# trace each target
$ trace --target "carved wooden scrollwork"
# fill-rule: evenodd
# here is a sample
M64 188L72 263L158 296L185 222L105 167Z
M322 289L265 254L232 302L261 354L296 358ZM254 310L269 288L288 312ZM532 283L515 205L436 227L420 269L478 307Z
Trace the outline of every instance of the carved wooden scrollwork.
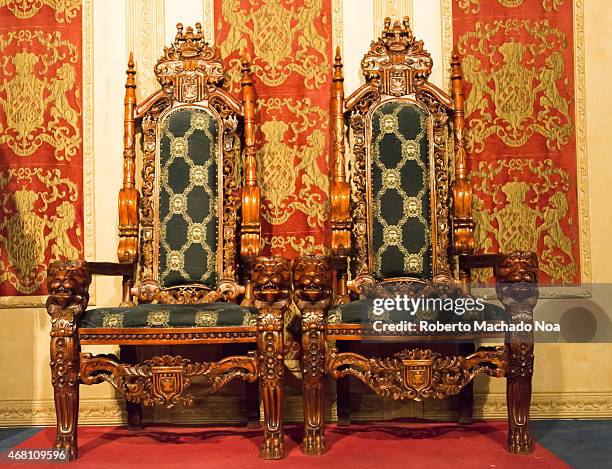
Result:
M433 64L430 54L423 47L423 41L415 40L410 27L408 18L404 18L402 22L396 21L392 24L391 20L387 18L380 38L372 43L370 50L362 59L361 66L367 81L375 81L381 92L393 96L400 96L412 93L419 89L427 80L431 72Z
M379 395L397 400L409 399L418 401L430 398L442 399L448 396L456 394L478 374L483 373L496 377L504 377L506 370L506 352L504 347L495 347L480 350L468 357L458 356L445 357L428 349L419 349L405 350L395 355L395 358L370 359L355 353L338 353L335 348L328 354L327 370L335 379L347 376L353 376L362 381Z
M183 32L183 25L179 23L177 27L177 32L173 45L165 48L163 57L156 65L154 70L157 78L166 93L175 95L175 99L189 103L203 100L209 91L213 91L224 79L224 70L218 47L210 46L204 39L201 24L197 22L195 33L192 27L188 27Z
M185 392L191 384L191 376L203 376L215 392L233 379L238 378L248 381L256 381L258 374L258 362L254 352L250 352L247 356L228 357L216 362L199 363L177 356L166 355L148 360L136 365L121 364L116 357L103 355L93 356L88 353L80 354L80 377L83 384L94 384L107 381L130 402L141 403L146 406L161 405L170 408L178 404L193 406L193 396Z

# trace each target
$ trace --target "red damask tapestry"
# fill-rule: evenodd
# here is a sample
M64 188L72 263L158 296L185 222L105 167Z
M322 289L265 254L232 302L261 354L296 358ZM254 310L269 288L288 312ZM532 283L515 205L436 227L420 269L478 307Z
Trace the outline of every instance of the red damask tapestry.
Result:
M329 232L327 210L329 169L328 164L328 117L332 48L331 0L262 0L254 2L215 0L215 42L221 49L228 70L233 92L239 92L240 57L243 51L248 51L253 63L252 68L256 82L259 130L258 138L259 180L262 192L262 228L264 251L292 258L299 254L324 252L329 243Z
M81 0L0 0L0 296L5 304L12 304L6 297L19 298L40 296L46 294L45 277L47 265L55 259L82 259L84 248L83 223L83 196L82 53Z
M466 116L472 180L474 187L474 208L477 250L483 252L527 250L537 251L540 263L540 281L544 284L579 284L581 277L577 174L577 156L574 60L574 17L572 0L453 0L453 30L454 42L461 56L466 77Z

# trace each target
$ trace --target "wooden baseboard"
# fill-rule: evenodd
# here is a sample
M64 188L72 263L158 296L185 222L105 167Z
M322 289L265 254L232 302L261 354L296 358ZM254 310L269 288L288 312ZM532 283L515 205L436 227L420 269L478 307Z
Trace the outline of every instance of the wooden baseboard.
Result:
M533 393L531 409L531 417L535 419L587 419L612 418L612 391L598 392ZM178 424L189 424L240 423L245 422L244 398L235 396L209 396L204 399L198 400L193 408L178 408L168 411L164 409L146 409L145 421L168 422ZM428 401L420 408L418 403L395 403L383 401L374 395L360 395L358 408L353 414L354 420L385 420L395 418L416 416L434 420L453 420L457 417L449 401ZM1 400L0 405L0 426L46 426L55 424L55 413L53 400ZM127 422L123 400L110 399L82 399L80 403L79 416L79 423L86 425L121 425ZM505 394L475 394L474 418L479 419L506 419L506 399ZM302 418L301 395L287 396L285 418L287 422L300 422ZM335 405L330 395L328 400L331 404L326 411L326 421L336 421Z

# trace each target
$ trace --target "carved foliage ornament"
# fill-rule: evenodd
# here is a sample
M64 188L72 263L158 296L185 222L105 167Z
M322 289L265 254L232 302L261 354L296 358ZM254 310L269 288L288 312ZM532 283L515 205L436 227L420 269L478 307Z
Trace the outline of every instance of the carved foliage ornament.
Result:
M362 59L361 66L367 82L375 81L378 85L381 92L395 96L399 96L412 93L419 89L428 80L433 64L430 54L423 47L423 41L415 40L407 16L402 22L395 21L392 26L390 18L385 19L385 25L381 37L371 45L370 51Z
M505 362L506 356L505 347L484 348L467 357L459 356L445 357L428 349L419 349L405 350L396 354L394 358L369 359L354 353L339 353L333 348L328 357L327 370L335 379L347 376L354 376L363 382L379 395L397 400L409 399L419 401L431 398L441 399L456 394L478 374L483 373L496 377L504 377L506 370Z
M3 57L0 69L0 145L7 145L12 152L21 157L30 157L45 143L52 147L55 159L59 161L69 161L76 157L82 142L82 138L79 120L81 95L76 66L80 58L77 45L63 39L60 31L48 33L43 31L22 29L8 32L4 35L0 34L0 53Z
M257 379L258 369L257 361L254 351L247 356L224 358L218 362L202 363L194 363L179 356L167 356L155 357L140 364L130 365L119 363L114 356L93 356L87 353L81 354L80 376L83 384L95 384L106 380L131 402L140 403L146 406L161 405L171 408L177 404L193 405L194 397L184 391L191 385L191 376L204 376L215 392L234 378L239 378L253 382Z
M192 27L187 27L183 33L183 25L179 23L177 27L178 31L173 44L169 47L164 47L164 54L155 67L154 71L159 82L167 93L174 94L176 99L185 102L193 102L202 100L210 86L216 86L223 82L224 72L219 50L217 47L211 46L204 40L201 24L196 22L196 31L194 32Z

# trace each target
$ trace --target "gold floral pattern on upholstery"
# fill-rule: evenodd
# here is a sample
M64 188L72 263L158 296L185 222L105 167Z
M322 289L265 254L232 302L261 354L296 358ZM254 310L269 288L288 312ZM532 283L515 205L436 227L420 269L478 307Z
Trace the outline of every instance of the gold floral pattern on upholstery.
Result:
M216 155L218 151L218 130L216 120L203 109L179 109L169 113L164 121L160 141L160 203L159 216L160 224L159 247L159 280L162 285L167 286L194 283L201 283L215 286L217 275L217 172Z
M148 313L147 320L147 325L153 327L168 327L169 323L170 315L170 310L160 310L156 311L152 311Z
M429 277L431 272L431 244L430 225L431 211L429 193L429 154L428 113L416 105L400 102L389 102L375 109L372 119L372 208L373 274L377 279L408 276L423 278Z
M104 316L102 326L110 328L118 328L123 327L124 313L109 313Z
M131 307L118 307L93 309L86 311L78 327L85 328L132 328L145 327L149 328L182 327L256 326L258 315L255 307L245 307L229 302L215 302L204 304L142 304Z
M258 314L256 313L247 312L244 317L242 324L244 326L256 326L257 324Z
M210 327L215 325L218 321L218 312L214 311L197 311L195 318L195 325L202 327Z

